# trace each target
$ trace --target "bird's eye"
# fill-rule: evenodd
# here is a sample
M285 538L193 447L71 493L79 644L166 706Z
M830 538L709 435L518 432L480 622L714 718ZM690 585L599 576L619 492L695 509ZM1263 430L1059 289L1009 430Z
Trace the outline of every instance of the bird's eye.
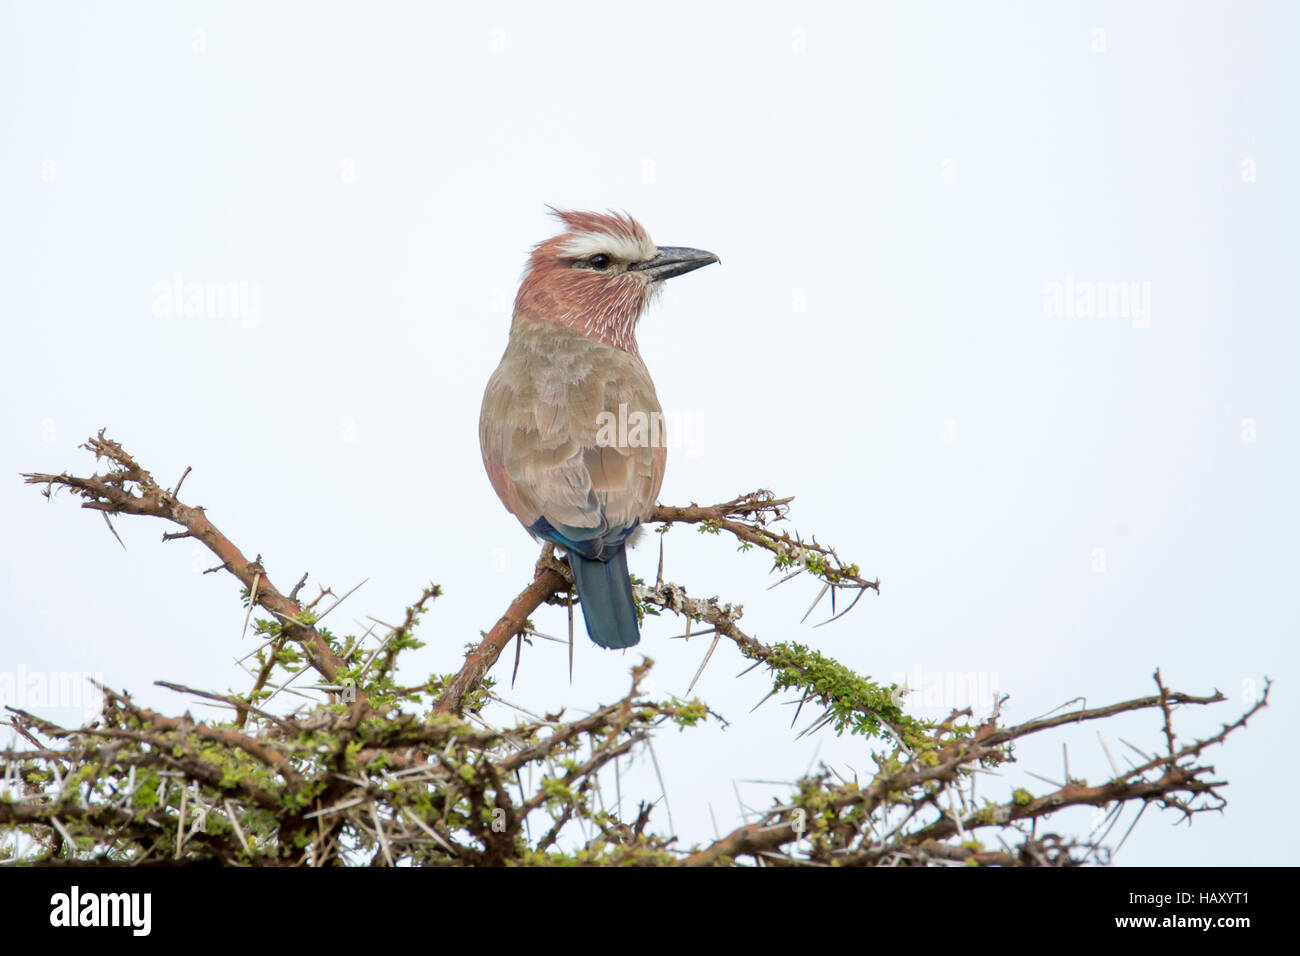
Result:
M589 258L588 262L593 269L602 270L608 267L610 263L610 257L604 254L598 254Z

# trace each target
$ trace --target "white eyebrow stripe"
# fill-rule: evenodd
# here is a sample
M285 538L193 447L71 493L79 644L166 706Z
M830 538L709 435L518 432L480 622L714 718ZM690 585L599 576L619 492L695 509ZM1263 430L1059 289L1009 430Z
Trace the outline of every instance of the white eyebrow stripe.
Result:
M580 232L567 239L561 247L564 255L579 259L584 259L597 254L604 253L621 260L632 262L646 261L658 254L653 242L601 232Z

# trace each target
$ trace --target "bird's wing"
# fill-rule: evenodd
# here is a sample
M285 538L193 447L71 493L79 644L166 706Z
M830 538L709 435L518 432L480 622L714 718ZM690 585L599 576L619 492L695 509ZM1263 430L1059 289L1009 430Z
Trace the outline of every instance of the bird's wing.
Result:
M480 437L485 466L501 500L530 530L541 517L571 540L593 541L617 538L649 514L657 498L666 460L661 410L649 374L638 357L555 326L520 322L486 390L480 422Z

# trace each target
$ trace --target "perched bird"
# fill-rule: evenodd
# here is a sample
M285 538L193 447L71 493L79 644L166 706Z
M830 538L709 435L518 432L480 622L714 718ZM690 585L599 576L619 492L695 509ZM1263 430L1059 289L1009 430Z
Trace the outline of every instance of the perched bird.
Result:
M566 231L534 246L517 294L507 348L485 391L480 418L480 442L485 468L499 498L532 535L567 550L589 636L598 646L623 649L639 642L639 630L625 548L641 521L651 515L663 478L666 460L661 410L651 378L639 354L635 336L637 322L665 280L719 261L714 254L690 248L657 247L641 225L627 215L552 210Z

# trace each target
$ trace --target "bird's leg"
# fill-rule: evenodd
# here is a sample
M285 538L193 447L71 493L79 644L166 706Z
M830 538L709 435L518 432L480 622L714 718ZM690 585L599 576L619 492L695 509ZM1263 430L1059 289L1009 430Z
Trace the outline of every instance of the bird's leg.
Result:
M567 560L562 560L556 557L554 545L547 542L543 547L535 567L535 576L539 576L547 570L552 570L559 574L570 586L573 582L573 575Z

